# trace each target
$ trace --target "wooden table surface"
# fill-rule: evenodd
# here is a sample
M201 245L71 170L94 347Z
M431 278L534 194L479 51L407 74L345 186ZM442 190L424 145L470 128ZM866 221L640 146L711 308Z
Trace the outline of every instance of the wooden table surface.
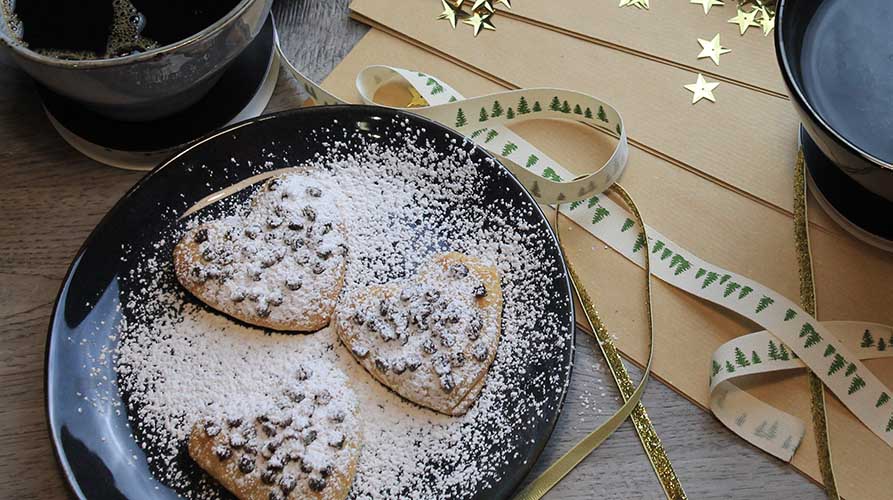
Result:
M69 495L53 456L44 413L43 377L45 341L52 305L65 272L78 249L100 218L143 174L106 167L84 157L67 145L49 124L30 80L3 55L0 60L0 213L5 214L0 223L0 498L61 498ZM744 443L707 413L656 380L650 384L643 401L690 498L822 498L823 491L792 468ZM294 63L318 81L325 77L366 31L365 27L347 19L347 0L277 0L274 9L285 49ZM660 498L662 493L631 426L628 422L551 492L547 498ZM590 431L618 406L618 394L597 351L586 336L579 334L577 341L576 365L565 408L549 446L534 470L534 475ZM297 106L303 99L294 83L283 74L268 109L273 111Z

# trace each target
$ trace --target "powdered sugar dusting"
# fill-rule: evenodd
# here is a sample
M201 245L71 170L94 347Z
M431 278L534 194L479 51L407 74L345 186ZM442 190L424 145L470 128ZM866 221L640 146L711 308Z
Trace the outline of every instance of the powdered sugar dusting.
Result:
M172 247L186 231L220 213L235 213L246 197L227 199L184 224L175 219L189 204L164 212L164 229L150 246L127 248L124 257L130 271L122 287L122 313L115 354L96 362L114 363L133 429L160 479L189 498L217 498L220 488L188 467L183 446L193 425L203 418L264 412L298 366L330 371L333 382L349 384L358 398L363 446L351 495L355 498L409 497L416 498L465 498L495 485L523 464L543 419L553 415L569 377L567 362L570 333L565 316L550 312L571 307L556 285L562 269L550 249L551 241L543 226L518 223L536 210L526 199L506 199L490 176L507 175L492 168L480 168L471 145L450 135L428 139L428 131L401 118L389 125L385 138L348 133L336 124L317 131L313 140L327 144L328 150L305 165L319 188L331 193L343 216L347 256L343 296L392 281L409 279L437 253L453 251L468 255L499 270L504 298L501 338L479 399L464 416L452 418L409 403L374 380L339 341L331 327L311 334L282 334L247 326L215 312L196 301L176 283L170 256ZM293 166L270 154L269 163L241 164L237 158L228 168L245 175ZM448 154L439 153L433 142L447 145ZM543 306L555 300L564 301L555 310Z

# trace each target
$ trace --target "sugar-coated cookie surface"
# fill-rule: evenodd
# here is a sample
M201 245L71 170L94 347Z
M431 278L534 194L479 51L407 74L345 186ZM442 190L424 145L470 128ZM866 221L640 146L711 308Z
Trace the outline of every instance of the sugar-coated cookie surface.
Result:
M205 419L195 425L190 435L188 446L189 455L207 472L241 500L282 500L291 499L340 500L347 496L355 473L361 447L360 421L357 415L358 404L354 393L345 386L333 384L322 374L314 374L308 366L297 369L294 382L275 398L268 412L251 415L230 415L217 419Z
M402 396L416 403L449 415L462 415L474 403L484 384L484 379L495 356L500 335L502 293L499 275L496 269L464 254L454 252L437 255L412 278L362 290L347 297L336 314L335 325L340 338L354 356L375 378Z
M220 311L254 325L280 330L313 331L328 325L343 283L347 248L340 213L331 188L317 178L301 174L288 174L271 179L252 198L249 207L237 214L202 224L187 232L174 249L175 272L181 284L203 302Z

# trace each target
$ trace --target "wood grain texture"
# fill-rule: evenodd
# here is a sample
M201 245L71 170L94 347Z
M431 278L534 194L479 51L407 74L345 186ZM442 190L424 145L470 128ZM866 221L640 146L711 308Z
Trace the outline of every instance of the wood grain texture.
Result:
M102 216L143 174L107 168L79 155L58 137L46 119L30 80L6 59L0 58L0 170L4 176L0 188L0 289L0 471L0 496L7 498L65 498L68 494L52 454L44 414L43 391L43 358L50 311L60 283L75 253ZM708 415L657 381L650 385L644 401L691 498L743 498L764 497L801 499L821 497L821 490L785 465L744 444ZM330 72L367 29L347 19L347 0L277 1L275 8L286 51L298 67L319 80ZM660 490L631 427L626 424L548 497L553 498L660 498ZM589 431L617 405L617 393L587 338L580 334L574 376L564 412L552 440L534 471L539 471ZM283 76L268 110L286 109L304 101L293 82Z

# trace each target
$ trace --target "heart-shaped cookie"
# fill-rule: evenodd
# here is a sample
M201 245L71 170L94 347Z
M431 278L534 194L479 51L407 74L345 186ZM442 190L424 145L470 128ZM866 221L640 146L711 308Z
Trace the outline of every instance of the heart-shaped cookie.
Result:
M216 309L248 323L277 330L313 331L328 325L343 283L347 250L339 211L331 189L309 175L287 174L269 180L264 187L252 196L249 206L237 214L205 223L187 232L174 249L174 266L177 277L181 284L203 302Z
M376 379L408 400L448 415L463 415L474 402L483 387L485 377L495 357L501 330L502 290L497 269L469 256L455 252L437 255L421 269L415 278L368 288L352 294L343 301L336 314L335 324L339 337L352 354Z
M188 451L193 460L227 489L242 500L327 499L338 500L346 498L355 474L361 447L361 435L357 401L352 391L344 385L333 385L323 377L312 377L307 368L298 370L298 377L263 414L230 416L219 419L205 419L194 426L189 438Z

